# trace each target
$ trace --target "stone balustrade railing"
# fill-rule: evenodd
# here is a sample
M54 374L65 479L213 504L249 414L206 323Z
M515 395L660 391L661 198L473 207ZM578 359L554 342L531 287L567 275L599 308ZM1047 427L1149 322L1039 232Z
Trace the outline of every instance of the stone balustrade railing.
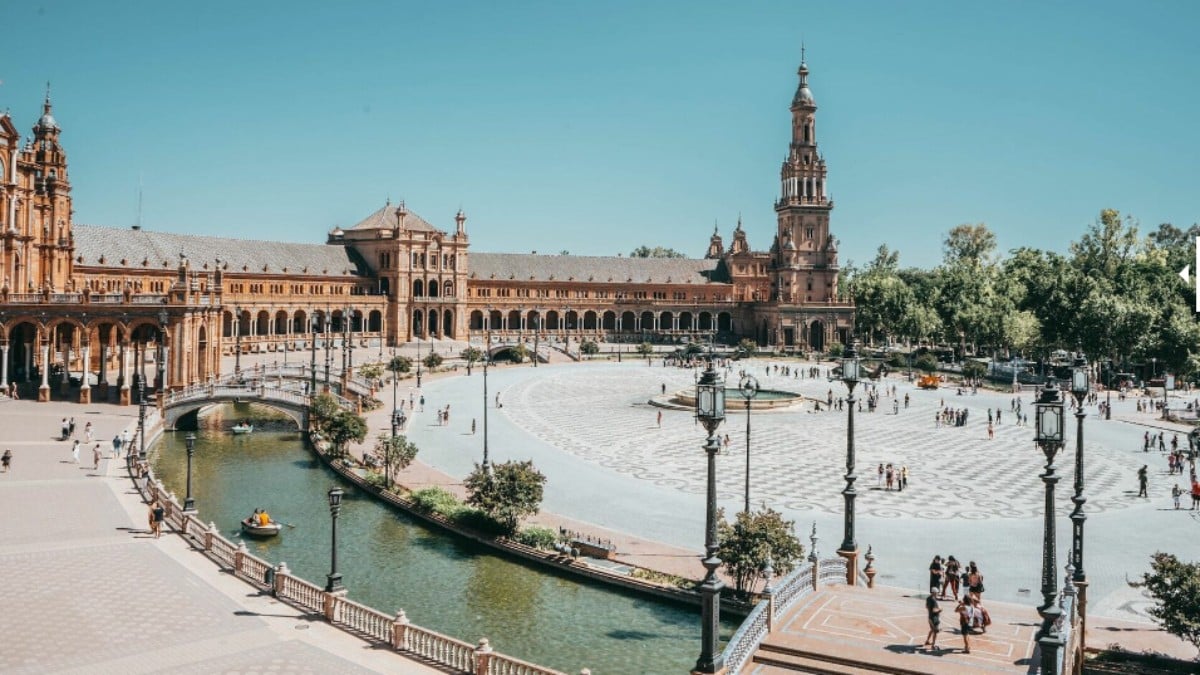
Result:
M240 373L228 373L220 377L216 382L221 383L240 382L249 379L262 380L283 379L307 381L311 379L312 371L305 363L300 365L270 365L244 369ZM347 381L346 389L350 392L361 397L372 396L375 390L369 381L360 377L350 377ZM341 370L330 368L330 378L341 382ZM324 375L322 367L318 366L317 371L317 378L319 382L323 382Z
M1058 675L1074 675L1082 664L1076 661L1083 657L1082 634L1080 623L1082 617L1079 613L1077 591L1071 580L1074 568L1069 568L1064 584L1064 588L1059 599L1062 612L1059 627L1059 634L1062 644L1060 651L1058 663Z
M250 553L242 542L236 546L222 536L214 523L204 524L196 512L184 512L176 497L149 473L144 479L134 479L135 484L147 502L160 501L166 513L166 523L208 556L231 571L236 576L261 589L268 590L279 599L312 613L321 615L332 624L372 641L387 645L397 652L409 654L464 675L566 675L560 671L539 666L494 652L485 637L475 645L411 624L403 610L392 616L348 599L343 592L327 592L321 587L293 575L284 562L274 567L269 562Z

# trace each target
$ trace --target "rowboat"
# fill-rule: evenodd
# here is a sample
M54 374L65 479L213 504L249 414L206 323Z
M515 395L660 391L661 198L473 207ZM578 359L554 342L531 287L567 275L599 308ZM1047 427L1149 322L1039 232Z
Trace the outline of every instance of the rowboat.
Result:
M280 523L272 522L266 525L257 524L248 519L241 521L241 528L243 533L249 536L260 537L272 537L278 535L282 527Z
M237 435L246 434L253 432L254 428L253 424L236 424L231 429L232 433Z

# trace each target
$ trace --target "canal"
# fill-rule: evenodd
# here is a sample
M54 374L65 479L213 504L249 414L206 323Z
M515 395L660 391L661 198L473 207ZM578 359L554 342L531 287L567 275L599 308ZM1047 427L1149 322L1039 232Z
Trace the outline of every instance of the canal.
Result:
M661 602L556 575L494 554L481 546L431 528L375 500L339 478L314 458L299 433L287 430L287 424L258 419L255 433L236 437L227 431L235 420L260 413L241 405L221 407L200 419L193 462L193 492L201 518L215 523L226 537L239 542L238 521L260 507L287 525L280 537L265 541L245 540L248 550L274 563L285 561L295 574L322 586L329 570L330 516L325 492L337 483L346 490L339 518L339 563L350 598L390 614L402 608L413 623L473 643L486 636L497 651L574 674L586 666L596 675L675 674L689 672L699 651L699 610ZM155 473L183 501L186 471L185 432L167 433L151 454ZM722 623L722 638L726 640L737 626L727 621Z

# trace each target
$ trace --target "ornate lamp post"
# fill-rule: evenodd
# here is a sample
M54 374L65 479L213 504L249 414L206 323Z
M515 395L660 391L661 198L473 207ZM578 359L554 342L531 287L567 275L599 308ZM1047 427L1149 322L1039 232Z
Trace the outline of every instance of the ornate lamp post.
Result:
M331 571L327 576L326 592L337 593L345 590L342 584L342 575L338 572L337 557L337 520L339 515L341 502L344 492L340 487L332 487L327 494L331 517Z
M189 433L186 439L187 469L186 482L186 495L183 507L184 512L195 511L195 501L192 495L192 464L194 452L194 446L196 438L193 433Z
M144 378L141 378L138 383L139 405L138 426L139 444L139 449L138 456L139 460L146 460L145 435L145 427L146 409L147 403L145 395L145 385Z
M421 344L419 336L415 336L417 341L417 368L416 373L417 387L420 388L422 379L421 360L420 351L421 353Z
M533 367L538 367L538 359L539 343L541 324L541 313L539 309L535 318L534 333L535 331L535 344L533 358Z
M323 329L322 334L325 352L324 377L324 384L327 391L330 386L330 373L332 360L330 339L329 337L331 329L331 317L327 307L327 309L323 317Z
M696 384L696 416L708 434L704 447L707 457L707 490L705 547L706 557L701 561L707 572L700 588L702 595L702 649L694 670L699 673L718 673L724 670L723 656L718 648L719 626L720 592L724 585L715 572L722 563L717 556L718 545L717 538L716 468L715 459L721 445L715 433L725 416L725 383L714 367L714 362L710 351L707 368Z
M855 499L857 494L854 484L857 478L855 471L855 439L854 424L855 404L854 389L860 377L860 363L854 343L852 340L842 357L842 379L848 388L847 403L847 449L845 481L847 485L842 492L845 504L844 521L844 537L838 554L847 559L847 583L853 586L856 582L858 549L855 534Z
M1074 507L1070 516L1072 523L1072 538L1071 565L1073 569L1072 581L1079 590L1081 616L1085 616L1087 580L1083 565L1084 533L1084 524L1087 519L1083 509L1086 499L1083 494L1084 484L1084 420L1086 415L1082 406L1090 388L1089 376L1085 358L1081 352L1077 352L1072 371L1071 392L1076 400L1077 440L1076 447L1073 503Z
M242 310L239 306L235 306L235 318L234 322L235 344L235 377L240 380L241 378L240 357L242 352L241 345L241 331L240 327Z
M1062 643L1056 626L1062 611L1056 601L1057 592L1054 488L1058 480L1054 466L1055 455L1064 443L1063 405L1059 390L1051 378L1042 390L1036 405L1035 441L1046 457L1045 471L1041 476L1045 486L1044 525L1041 589L1044 603L1037 608L1044 621L1036 636L1041 648L1042 672L1054 672Z
M750 420L751 408L751 401L757 396L759 389L759 382L751 375L747 375L740 380L739 389L745 402L746 420L746 456L745 479L744 512L750 514L750 470L751 448L751 424Z
M488 348L485 352L483 371L483 452L482 467L485 472L490 471L488 440L488 399L487 378L489 366L491 361L490 340L490 334ZM489 310L489 322L490 320L490 308Z
M309 393L312 397L316 395L316 386L317 382L316 378L317 356L316 350L317 320L315 316L309 318L311 334L310 345L311 360L310 363L310 388Z
M156 390L161 406L163 390L165 387L165 348L166 330L169 317L167 310L163 309L158 312L160 331L156 355L157 375Z

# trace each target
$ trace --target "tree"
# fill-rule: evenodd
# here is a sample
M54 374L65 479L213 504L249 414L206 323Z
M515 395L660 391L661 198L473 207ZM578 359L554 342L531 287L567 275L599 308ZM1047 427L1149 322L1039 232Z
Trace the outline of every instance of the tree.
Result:
M517 343L511 347L508 351L511 360L516 363L523 363L529 354L529 350L524 343Z
M738 342L737 351L740 355L747 358L755 354L759 346L755 340L748 338L743 338Z
M515 533L523 517L538 513L543 496L546 477L536 469L531 461L510 461L500 464L493 464L490 471L477 464L472 472L463 482L468 491L467 503L480 509L486 514L501 524L507 534Z
M1158 604L1148 610L1167 632L1191 643L1200 651L1200 563L1189 563L1181 561L1174 555L1157 552L1152 556L1151 571L1143 573L1142 581L1134 585L1145 587Z
M762 579L768 559L776 577L788 574L803 554L803 547L794 533L794 521L784 520L780 513L764 506L762 510L752 513L739 512L733 524L726 521L723 510L719 511L718 530L719 549L718 556L724 563L727 571L734 579L736 589L740 592L752 591Z
M408 467L418 454L418 447L403 435L380 434L377 438L374 451L381 456L388 471L389 481L391 476Z
M311 398L309 409L310 421L313 426L318 429L324 429L342 410L341 406L333 395L327 392L323 392Z
M366 436L368 429L366 422L362 417L349 411L341 410L324 426L336 455L345 456L347 447L350 442L361 442Z
M443 358L435 352L432 352L421 361L428 369L435 369L443 363Z
M598 353L600 349L598 344L594 341L590 340L585 340L580 343L580 353L587 355L594 355Z
M986 374L987 370L986 365L974 360L968 360L963 363L962 371L963 377L972 380L981 378Z
M629 257L634 258L687 258L685 254L678 252L671 248L666 248L659 246L652 248L645 246L641 246L630 252Z
M931 354L927 353L918 356L914 363L914 367L926 373L934 373L938 368L938 364L937 359Z
M472 347L468 347L462 351L461 356L467 363L468 376L470 374L474 363L483 359L483 354L482 350Z
M943 243L944 262L948 265L952 265L962 262L969 262L979 265L989 264L996 248L996 237L984 223L974 224L966 224L960 225L951 229Z
M383 372L383 364L379 363L364 363L358 367L358 374L368 381L374 387L380 386L379 379Z
M397 355L393 357L390 360L387 365L387 370L393 374L393 378L398 378L399 374L408 373L411 369L411 360L406 357Z
M648 342L643 342L638 345L636 349L637 353L648 358L654 353L654 349L652 345Z

